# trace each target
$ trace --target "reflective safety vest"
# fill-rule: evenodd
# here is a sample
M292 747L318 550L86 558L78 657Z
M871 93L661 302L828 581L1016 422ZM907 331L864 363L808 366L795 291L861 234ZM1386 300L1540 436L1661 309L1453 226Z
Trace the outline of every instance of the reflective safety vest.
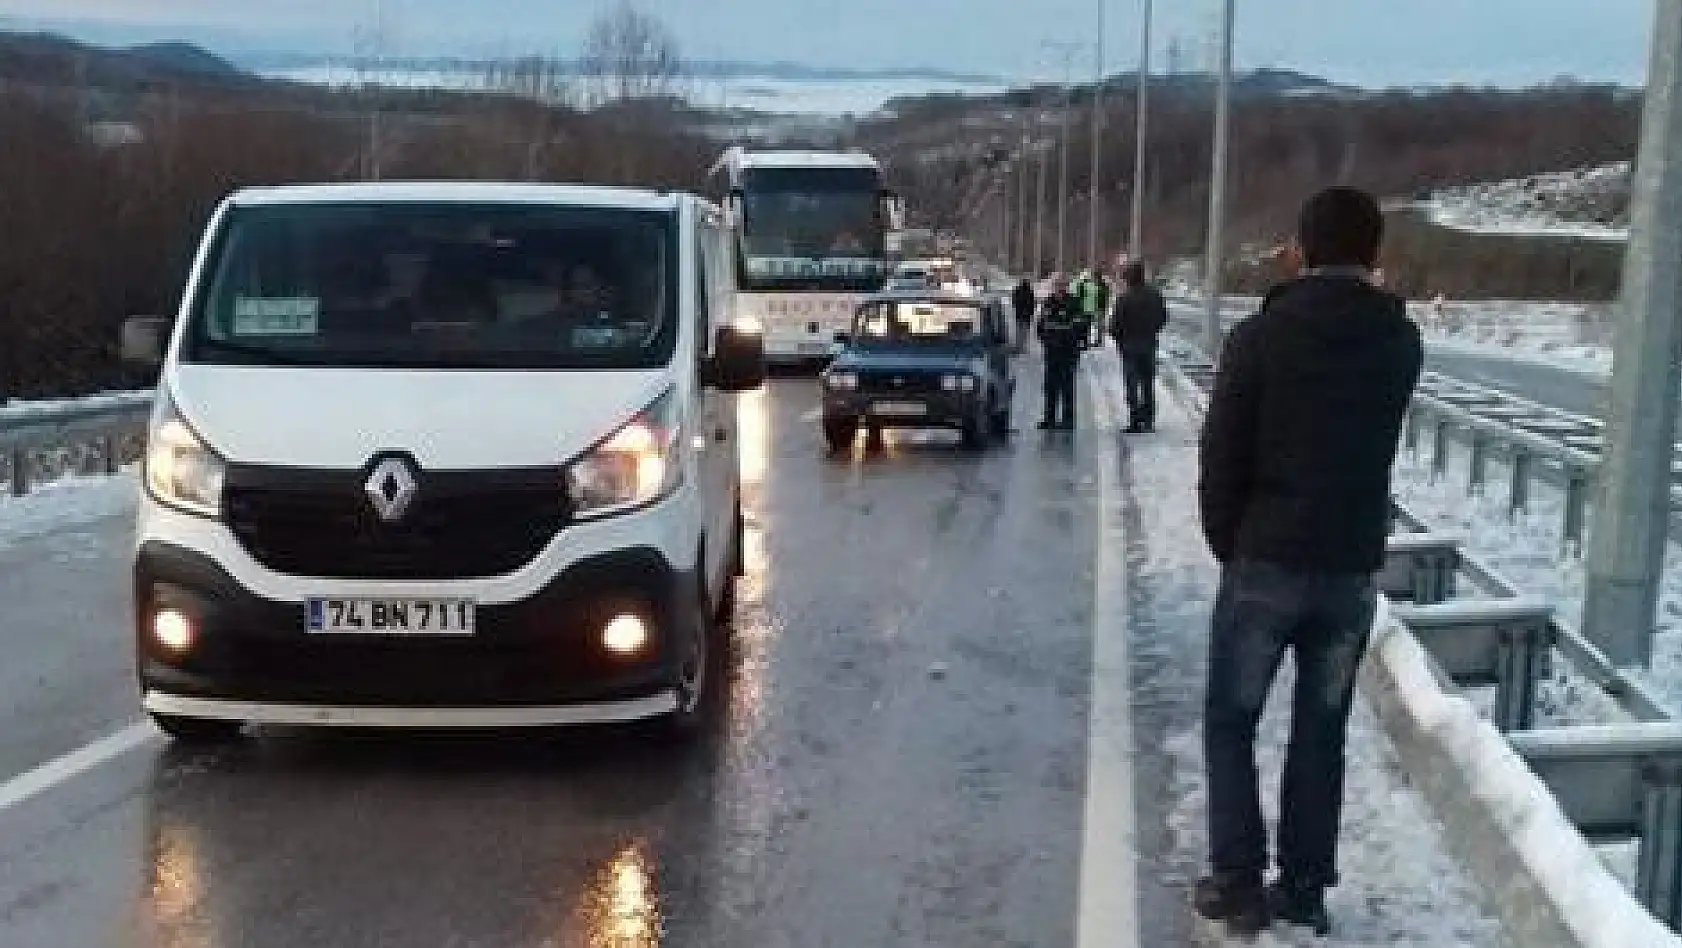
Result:
M1102 304L1101 294L1103 289L1095 278L1085 278L1078 287L1077 292L1083 314L1087 317L1096 319Z

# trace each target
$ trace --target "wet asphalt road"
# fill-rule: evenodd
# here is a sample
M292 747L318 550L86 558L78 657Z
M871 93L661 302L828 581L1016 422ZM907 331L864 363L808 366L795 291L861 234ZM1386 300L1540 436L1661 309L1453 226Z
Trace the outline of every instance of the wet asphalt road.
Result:
M744 404L744 473L749 482L749 569L728 662L729 688L711 737L692 751L663 750L634 729L542 735L379 738L270 733L233 750L182 752L153 737L16 805L0 805L0 947L291 946L1061 946L1073 943L1087 749L1098 436L1046 436L1031 430L1038 377L1026 368L1013 443L971 456L943 439L897 438L879 455L826 458L815 425L816 389L811 379L779 379ZM128 521L117 517L0 548L0 589L8 660L0 665L0 783L137 721L126 622Z
M1575 414L1596 418L1604 418L1607 383L1604 376L1591 371L1575 370L1531 360L1504 358L1497 354L1484 354L1458 347L1427 345L1426 368L1463 381L1502 390L1525 399Z

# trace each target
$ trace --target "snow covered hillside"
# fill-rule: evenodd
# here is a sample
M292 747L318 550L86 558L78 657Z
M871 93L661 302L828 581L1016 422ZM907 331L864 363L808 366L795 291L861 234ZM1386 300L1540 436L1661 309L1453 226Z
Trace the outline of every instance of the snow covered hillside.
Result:
M1631 167L1628 161L1599 167L1578 169L1438 191L1420 204L1429 219L1440 226L1477 233L1523 236L1550 236L1619 241L1627 238L1627 214Z

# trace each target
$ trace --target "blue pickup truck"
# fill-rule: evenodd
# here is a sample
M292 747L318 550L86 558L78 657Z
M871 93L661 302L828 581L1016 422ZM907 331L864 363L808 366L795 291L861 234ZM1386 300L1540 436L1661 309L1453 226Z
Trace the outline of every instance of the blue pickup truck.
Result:
M832 452L846 451L862 428L873 435L887 428L943 428L959 431L967 448L981 449L993 438L1009 434L1015 383L1010 356L1011 339L1006 312L997 299L954 295L935 290L887 292L867 298L858 306L849 332L839 335L836 357L822 375L824 435Z

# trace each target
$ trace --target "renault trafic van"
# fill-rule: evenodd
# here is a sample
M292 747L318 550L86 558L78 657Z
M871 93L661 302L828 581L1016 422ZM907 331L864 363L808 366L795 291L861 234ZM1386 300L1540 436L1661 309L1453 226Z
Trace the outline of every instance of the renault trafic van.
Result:
M139 681L144 708L168 734L187 740L233 738L246 723L421 728L544 726L659 718L681 733L694 730L715 677L708 674L741 565L743 535L735 395L763 384L765 355L759 334L730 320L733 282L725 223L717 208L691 195L589 187L467 183L387 183L244 190L227 199L210 220L175 319L133 318L123 327L125 357L161 368L143 471L133 578Z

